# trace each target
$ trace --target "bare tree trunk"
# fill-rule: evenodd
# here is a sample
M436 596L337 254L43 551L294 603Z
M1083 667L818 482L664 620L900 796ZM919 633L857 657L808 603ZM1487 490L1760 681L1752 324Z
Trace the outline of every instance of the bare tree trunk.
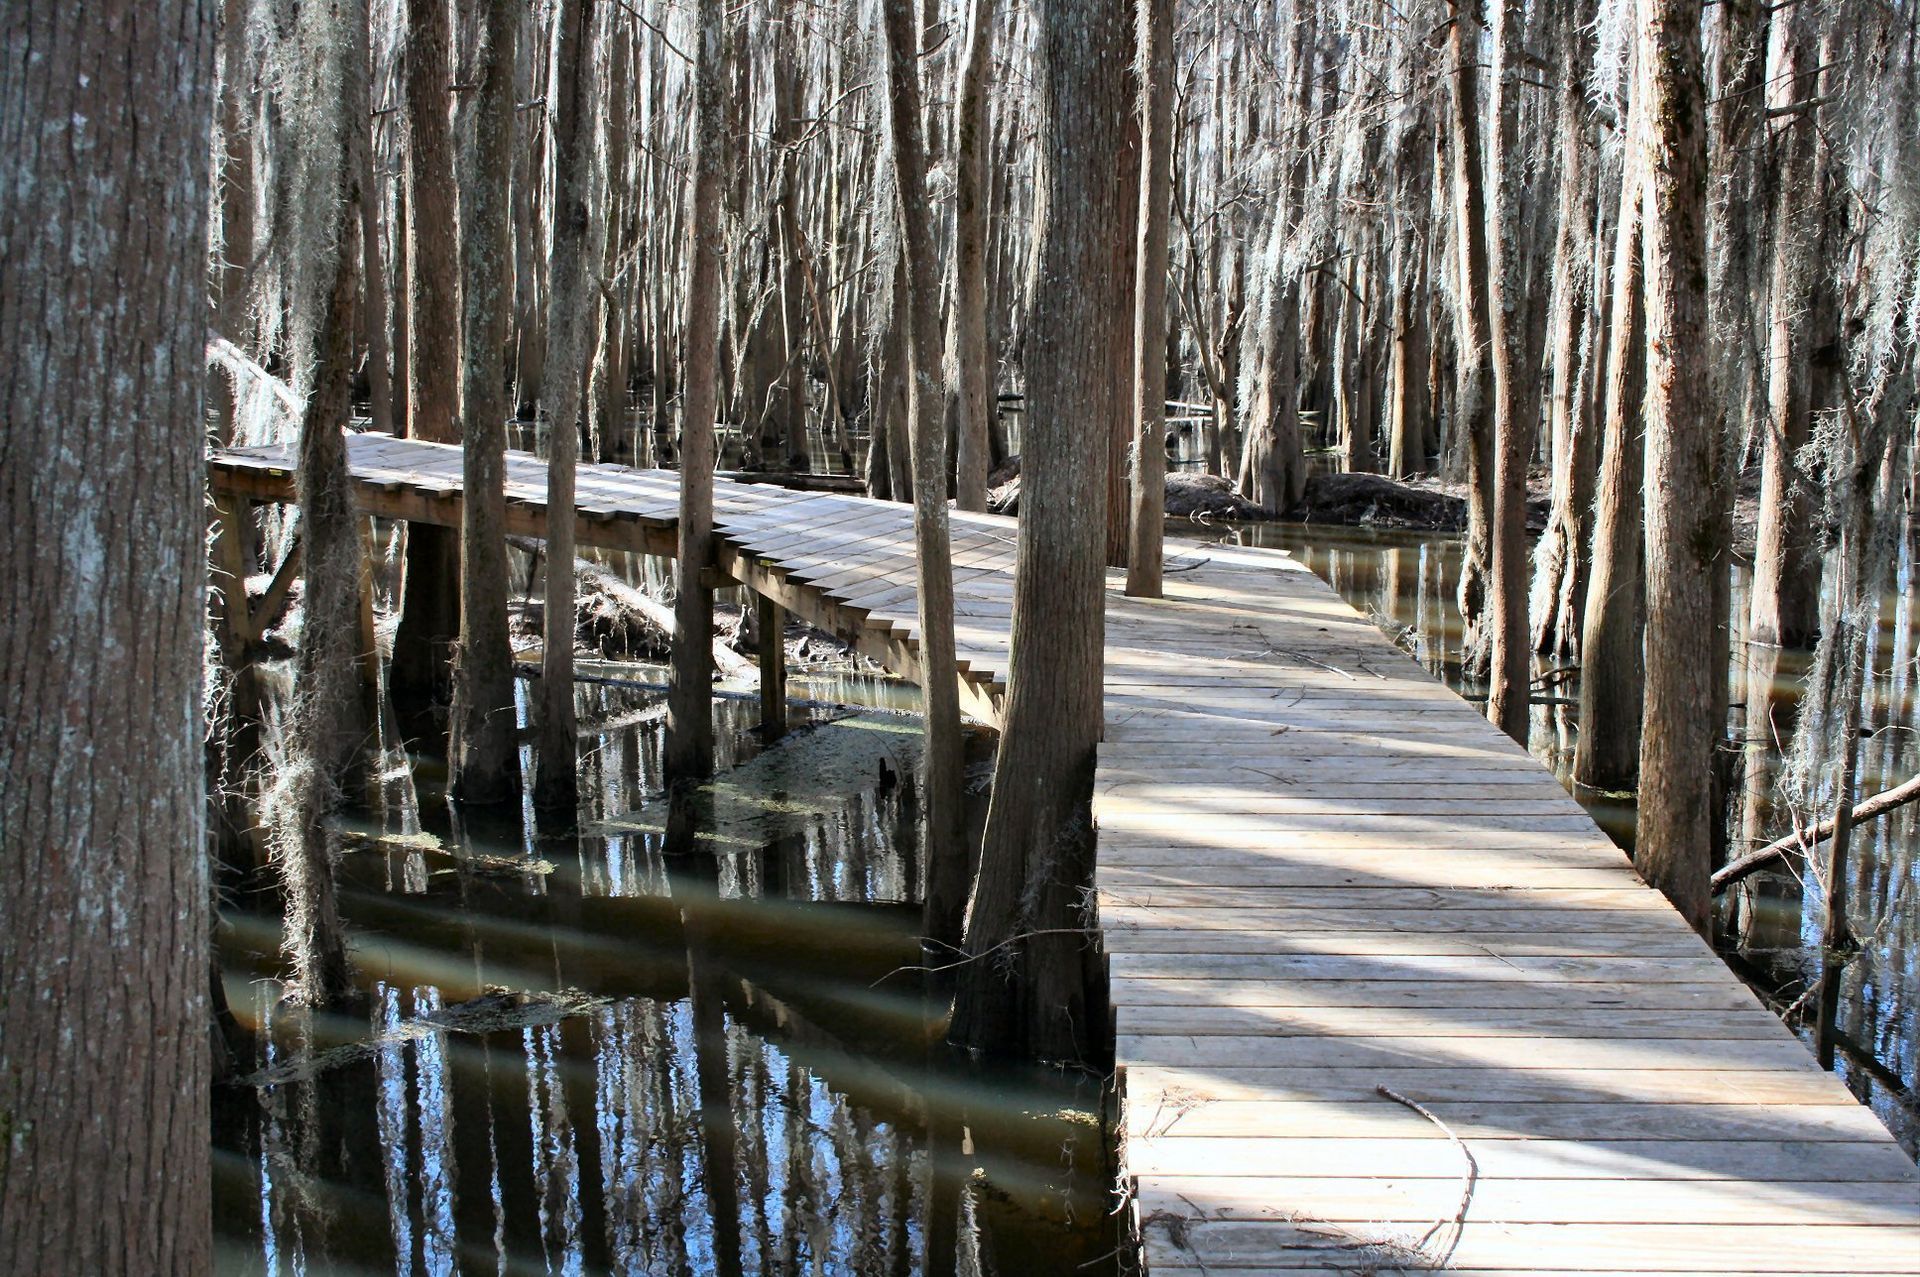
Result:
M1769 10L1763 0L1723 0L1715 6L1717 66L1711 90L1708 257L1714 392L1724 459L1737 468L1746 430L1760 411L1764 373L1760 361L1758 227L1761 218L1759 141L1766 127L1766 80ZM1713 680L1715 733L1712 864L1726 860L1733 823L1729 809L1743 752L1727 739L1730 703L1729 678ZM1712 575L1713 668L1727 671L1732 665L1732 576L1730 563L1722 562ZM1725 476L1715 489L1715 519L1729 527L1736 480ZM1763 698L1759 720L1769 712Z
M1493 35L1497 68L1493 108L1496 125L1491 156L1497 191L1489 217L1489 312L1495 383L1496 466L1489 591L1490 667L1488 717L1515 740L1525 745L1530 720L1531 646L1528 622L1527 479L1539 432L1536 368L1529 356L1527 255L1522 205L1528 200L1519 119L1524 72L1526 0L1500 0L1494 11Z
M701 579L712 558L712 517L718 375L720 269L723 244L722 191L726 175L724 91L728 73L722 0L698 0L693 133L695 164L689 232L691 258L686 299L684 354L675 622L664 767L669 786L683 792L710 774L713 761L712 686L712 591Z
M1820 83L1815 58L1813 16L1803 4L1783 15L1769 78L1771 107L1785 114L1782 156L1775 189L1774 250L1768 301L1770 311L1769 386L1761 487L1750 601L1749 642L1797 647L1810 646L1818 631L1819 560L1813 545L1811 498L1793 472L1793 458L1810 438L1812 409L1810 353L1814 329L1809 317L1822 202L1816 175L1817 128L1811 103Z
M992 70L993 0L970 0L967 44L961 69L955 128L955 295L953 311L957 416L956 495L959 510L985 511L990 447L989 433L994 391L987 332L987 284L986 261L987 207L986 165L988 89Z
M0 232L0 509L8 533L0 564L7 587L0 651L9 674L0 698L0 1079L0 1270L13 1273L183 1274L211 1269L207 956L210 893L206 874L200 657L206 607L203 461L210 135L215 89L214 24L208 4L10 5L0 17L8 68L0 74L0 185L8 192Z
M408 353L408 435L438 442L457 442L457 349L452 339L458 325L458 251L455 231L457 202L450 131L450 0L406 0L406 74L407 152L405 176L409 212L407 298L413 340Z
M363 301L362 326L366 337L370 417L373 429L384 434L397 433L390 369L388 301L384 265L380 249L378 191L373 154L371 113L353 129L354 162L362 196L360 201Z
M543 650L534 806L539 813L571 821L577 806L577 758L573 658L575 622L575 473L579 444L587 304L584 258L588 214L586 132L582 125L591 108L590 0L558 0L547 106L555 184L549 292L546 400L549 407L547 517Z
M1479 89L1480 25L1476 3L1448 0L1453 19L1448 36L1453 100L1451 116L1453 190L1458 264L1456 315L1456 432L1464 444L1468 490L1467 545L1459 586L1460 610L1468 632L1468 661L1476 665L1486 656L1482 620L1486 610L1491 564L1495 472L1493 328L1489 310L1489 220L1483 173Z
M1025 347L1028 399L1009 693L980 867L968 913L966 947L952 1030L955 1040L978 1048L1001 1047L1048 1059L1085 1059L1105 1017L1089 994L1096 922L1088 902L1092 863L1088 807L1101 724L1105 602L1102 504L1106 487L1106 433L1084 426L1129 414L1130 394L1114 372L1129 363L1134 200L1112 161L1127 134L1129 33L1121 7L1095 0L1045 0L1039 10L1038 284Z
M443 443L458 442L459 249L456 233L457 199L450 132L449 0L407 0L406 99L408 145L405 172L407 207L408 408L406 425L408 436ZM459 536L452 528L422 523L408 526L407 581L400 625L395 633L389 681L403 732L426 741L444 745L447 731L443 713L452 693L450 657L459 633Z
M1428 395L1429 338L1424 300L1431 253L1425 216L1432 182L1432 141L1428 110L1423 101L1403 134L1397 164L1400 210L1391 263L1390 376L1393 397L1389 410L1389 473L1396 479L1407 479L1427 470L1426 436L1433 408ZM1409 65L1405 75L1411 83L1421 74L1423 68Z
M1659 657L1647 663L1635 865L1703 933L1708 927L1714 743L1712 682L1726 674L1713 666L1712 573L1721 569L1728 531L1715 516L1720 455L1719 416L1712 409L1706 302L1706 131L1700 0L1642 0L1640 37L1646 77L1649 171L1645 240L1648 347L1647 396L1647 649Z
M1303 0L1296 10L1289 40L1289 72L1293 87L1283 151L1289 165L1284 207L1271 226L1264 252L1257 324L1253 337L1256 367L1244 371L1250 384L1242 396L1246 424L1238 487L1243 495L1272 511L1283 511L1298 502L1305 490L1306 468L1299 423L1300 391L1298 380L1302 281L1285 265L1285 243L1302 215L1306 189L1309 130L1317 46L1318 7L1314 0ZM1231 387L1239 379L1229 370L1222 380ZM1238 343L1222 341L1230 350Z
M303 134L295 149L294 198L299 210L287 232L292 274L293 364L307 399L299 431L296 489L301 510L304 574L303 615L284 765L265 804L285 887L286 913L283 947L293 967L289 998L310 1005L336 1005L349 993L349 966L334 884L332 813L343 791L363 787L379 713L378 662L366 608L364 522L355 508L344 434L349 424L360 188L352 161L354 122L367 110L365 5L355 3L340 9L302 9L294 51L300 70L288 93Z
M1579 732L1573 767L1574 783L1590 789L1618 790L1631 787L1639 759L1642 692L1641 596L1643 436L1641 421L1645 374L1646 321L1641 283L1644 165L1630 144L1623 173L1613 266L1602 464L1596 505L1591 574L1583 614ZM1642 94L1637 71L1627 125L1629 139L1641 128Z
M1167 386L1167 292L1171 185L1173 0L1138 0L1136 41L1141 74L1139 111L1143 153L1137 232L1134 337L1134 452L1131 496L1132 508L1126 594L1157 599L1162 592L1166 452L1165 417Z
M1586 409L1595 337L1594 220L1597 190L1594 148L1583 75L1593 56L1594 0L1581 0L1558 19L1567 27L1559 36L1560 99L1555 118L1563 141L1549 334L1551 373L1548 406L1553 478L1549 523L1536 549L1531 605L1532 647L1535 652L1577 653L1579 617L1584 605L1596 453L1593 423Z
M786 469L803 473L812 467L807 433L808 367L805 351L806 334L803 241L800 226L799 164L802 141L797 105L795 47L801 36L802 15L797 0L786 0L784 16L774 37L773 81L777 158L777 172L773 214L778 223L779 265L778 299L781 337L779 387L776 401L783 451L780 463Z
M463 267L462 423L464 484L460 611L462 631L455 683L451 759L453 793L464 804L502 803L518 798L520 781L513 661L508 639L509 577L505 538L505 432L508 413L505 352L512 302L510 183L515 134L514 65L519 12L516 0L484 0L482 45L478 54L474 145L467 168L472 175L464 201Z
M251 71L247 60L249 0L223 0L218 35L219 82L216 118L216 163L213 174L218 215L213 242L213 261L208 280L214 332L249 348L245 293L254 251L254 194ZM235 404L233 379L223 370L212 371L209 378L208 407L214 438L224 444L234 443Z
M908 429L911 439L920 632L919 649L925 730L922 804L927 832L922 854L926 864L925 937L942 955L955 951L960 940L966 898L968 861L962 806L963 767L955 657L953 585L947 507L936 264L933 258L932 212L926 190L926 165L913 0L884 0L893 165L901 215L907 287L908 367L912 388Z

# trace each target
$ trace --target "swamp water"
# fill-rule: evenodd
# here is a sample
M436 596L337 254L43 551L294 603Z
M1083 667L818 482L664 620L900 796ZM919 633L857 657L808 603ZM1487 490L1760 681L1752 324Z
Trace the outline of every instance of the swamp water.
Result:
M1920 1111L1914 1095L1920 1072L1920 803L1894 811L1855 832L1847 897L1860 951L1841 971L1834 1037L1834 1069L1889 1127L1910 1156L1920 1152ZM1290 551L1434 674L1464 696L1485 700L1486 687L1463 672L1463 632L1455 597L1464 545L1456 534L1375 531L1322 525L1260 524L1181 533L1182 541L1222 539ZM1816 875L1798 863L1749 878L1722 897L1716 913L1716 945L1736 971L1776 1010L1794 1009L1788 1020L1801 1036L1815 1043L1814 998L1821 972L1820 942L1824 897ZM1860 764L1854 801L1900 784L1920 771L1920 600L1915 591L1915 546L1908 539L1881 607L1879 632L1862 694ZM1832 814L1832 796L1824 796L1817 813L1791 812L1772 786L1782 764L1781 736L1803 684L1812 653L1792 650L1762 652L1773 682L1770 723L1747 730L1747 564L1736 565L1732 593L1734 669L1730 670L1730 738L1745 745L1741 778L1729 803L1730 845L1745 849ZM1577 736L1578 675L1537 658L1529 749L1567 785ZM1575 790L1575 796L1618 844L1630 850L1635 822L1631 795Z
M919 720L883 707L903 701L900 685L854 676L793 676L795 732L763 749L752 699L716 700L717 773L693 855L664 855L660 770L664 709L659 693L606 684L581 686L583 825L578 837L544 841L515 826L452 825L434 764L418 760L384 788L420 794L351 815L338 877L364 1008L305 1020L281 1005L278 894L256 879L226 890L217 943L238 1081L215 1089L216 1225L221 1273L1003 1274L1113 1272L1118 1236L1111 1210L1112 1157L1099 1081L1043 1070L982 1072L936 1045L922 988L913 779L919 752ZM625 666L634 683L664 682L663 669ZM977 776L990 743L972 741Z

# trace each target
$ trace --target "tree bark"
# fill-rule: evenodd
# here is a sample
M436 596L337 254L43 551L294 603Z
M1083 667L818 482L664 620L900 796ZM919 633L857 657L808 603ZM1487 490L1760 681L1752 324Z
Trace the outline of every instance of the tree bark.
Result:
M683 792L711 774L713 754L711 635L714 597L702 577L712 558L712 478L715 462L714 424L717 413L720 271L723 244L722 191L726 176L724 91L728 74L722 0L698 0L694 82L693 142L695 162L691 217L688 226L691 253L683 337L684 358L675 615L676 638L672 655L664 768L668 786Z
M1468 631L1468 663L1478 665L1486 654L1482 624L1486 608L1491 564L1495 471L1495 398L1492 322L1489 311L1489 222L1483 171L1479 91L1480 26L1477 3L1448 0L1453 19L1449 30L1453 199L1458 272L1456 309L1456 432L1463 445L1468 487L1468 521L1465 556L1459 586L1459 607Z
M942 401L937 283L930 202L926 190L927 156L922 124L914 0L884 0L893 167L901 216L905 265L908 367L911 389L908 428L911 445L920 632L919 651L925 732L921 799L926 833L922 853L926 866L925 937L941 955L953 953L961 938L968 869L962 805L963 764L955 657L953 584L947 507L946 445Z
M410 332L407 430L410 436L444 443L457 442L458 349L453 339L459 321L457 220L450 121L450 0L406 0L405 95L407 134L405 180L409 210L407 296Z
M987 277L986 266L987 206L986 165L988 89L991 77L994 0L971 0L966 49L961 68L955 127L954 367L956 412L956 504L960 510L985 511L990 460L990 417L995 408L987 332Z
M0 75L0 183L8 193L0 234L0 513L9 532L0 565L7 587L0 648L8 674L0 705L0 1061L0 1271L128 1274L205 1272L211 1267L206 863L200 662L206 605L203 460L210 137L215 88L215 23L208 3L155 2L12 6L0 18L8 65Z
M1764 426L1762 476L1750 599L1749 642L1794 647L1810 647L1818 632L1819 560L1812 541L1811 495L1796 480L1792 462L1811 434L1811 351L1813 326L1809 319L1822 202L1815 173L1818 136L1810 101L1818 89L1813 18L1804 4L1784 14L1769 78L1771 107L1789 112L1782 127L1782 154L1775 192L1773 259L1769 289L1768 404Z
M450 0L407 0L406 84L407 150L405 169L407 208L408 407L406 426L408 436L441 443L458 443L459 252L449 104ZM451 655L460 631L460 537L453 528L415 523L408 528L406 584L401 621L395 633L389 683L403 732L440 749L446 741L445 709L452 696Z
M1597 184L1595 147L1583 76L1593 57L1594 0L1581 0L1558 20L1566 25L1559 38L1560 95L1556 118L1563 142L1548 343L1551 365L1548 407L1553 479L1549 523L1536 549L1530 617L1534 652L1578 653L1579 619L1584 606L1597 449L1588 393L1597 328L1594 256Z
M1714 742L1712 681L1726 673L1713 667L1712 573L1721 568L1729 532L1715 516L1714 488L1721 482L1719 416L1712 408L1706 303L1706 131L1700 0L1642 0L1640 46L1646 69L1646 139L1649 167L1644 244L1647 319L1646 568L1647 607L1646 648L1658 657L1647 662L1635 862L1645 879L1662 890L1697 931L1708 930Z
M1173 0L1137 0L1137 46L1141 73L1139 109L1143 154L1137 227L1133 382L1134 432L1127 595L1156 598L1162 595L1166 455L1165 426L1167 383L1167 296L1171 189Z
M1523 205L1528 197L1520 130L1520 98L1524 85L1526 0L1500 0L1494 11L1493 33L1497 70L1492 113L1496 122L1491 158L1497 191L1489 216L1489 311L1495 391L1494 429L1497 442L1489 590L1490 671L1488 717L1524 746L1529 728L1532 648L1528 624L1527 477L1540 434L1536 373L1528 341L1529 302Z
M1589 582L1582 625L1579 724L1573 770L1574 784L1590 789L1615 790L1631 788L1639 759L1642 688L1641 599L1643 442L1642 415L1646 363L1645 312L1641 280L1644 166L1630 143L1622 177L1612 274L1611 324L1607 356L1604 429ZM1641 94L1637 71L1627 125L1629 139L1640 129Z
M474 146L467 169L473 175L464 199L462 379L463 498L460 614L462 629L455 684L451 757L453 794L465 804L507 803L518 799L520 780L513 660L508 637L509 576L505 537L505 432L508 413L505 352L512 302L510 184L515 135L514 65L519 16L516 0L485 0L481 47L478 54Z
M1090 986L1097 923L1087 899L1092 873L1089 805L1102 713L1105 560L1103 539L1107 457L1105 432L1085 425L1129 415L1130 393L1113 371L1129 361L1135 203L1113 160L1126 135L1130 42L1123 10L1101 0L1044 0L1038 11L1040 137L1034 310L1025 341L1028 402L1008 700L979 872L969 910L952 1034L961 1043L1057 1060L1088 1058L1105 1022Z
M1397 164L1399 203L1391 264L1390 372L1392 400L1389 409L1389 473L1396 479L1408 479L1427 470L1426 437L1433 411L1428 392L1429 335L1426 322L1425 292L1431 254L1426 216L1432 185L1432 139L1427 106L1421 101L1402 135ZM1416 83L1425 68L1409 64L1405 73L1409 83Z
M552 67L546 104L555 183L548 316L549 349L544 387L549 419L546 557L542 670L534 805L541 815L570 820L577 806L578 791L573 656L575 621L574 555L575 489L588 305L584 267L588 184L585 120L591 107L590 0L558 0L552 46Z
M1245 432L1238 486L1243 496L1272 511L1282 511L1296 504L1305 491L1306 465L1301 441L1299 367L1302 285L1297 273L1286 267L1286 244L1302 215L1306 189L1309 131L1318 31L1318 5L1311 0L1304 0L1296 10L1289 40L1289 72L1293 86L1287 137L1281 142L1289 167L1283 208L1270 227L1262 261L1257 325L1252 336L1254 365L1241 371L1251 384L1241 393ZM1222 381L1232 386L1238 378L1228 371ZM1229 349L1238 344L1222 340Z

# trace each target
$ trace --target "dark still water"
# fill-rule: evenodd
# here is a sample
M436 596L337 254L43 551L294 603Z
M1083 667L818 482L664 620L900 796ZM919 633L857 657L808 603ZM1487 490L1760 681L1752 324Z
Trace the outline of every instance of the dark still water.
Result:
M583 779L589 819L578 838L543 842L514 825L453 827L431 765L390 768L386 809L350 817L338 874L364 1005L312 1018L281 1005L278 896L250 878L226 892L218 945L237 1079L216 1091L217 1225L222 1273L908 1274L1113 1272L1112 1157L1099 1081L1046 1070L982 1073L939 1048L921 986L913 777L919 751L919 720L892 712L814 709L786 740L762 749L751 700L717 700L720 773L701 812L697 853L665 856L659 770L663 709L656 693L599 685L581 688ZM794 678L793 696L897 702L897 688L855 677ZM662 671L627 667L637 681L660 680ZM972 742L980 768L991 743Z
M1841 970L1835 1040L1835 1069L1884 1121L1911 1155L1920 1149L1920 1115L1914 1097L1920 1054L1920 803L1896 811L1855 832L1847 899L1860 950ZM1203 536L1290 550L1439 678L1465 696L1484 700L1486 688L1462 673L1463 628L1455 599L1463 546L1458 535L1375 531L1317 525L1275 524L1213 528ZM1789 722L1812 658L1807 651L1759 649L1750 667L1746 637L1748 567L1734 568L1730 739L1741 747L1740 779L1728 805L1729 845L1737 851L1756 846L1832 814L1831 781L1816 810L1795 812L1776 787ZM1824 895L1817 874L1797 863L1750 878L1721 897L1715 940L1732 966L1809 1041L1813 1041ZM1861 760L1854 801L1900 784L1920 771L1920 715L1916 715L1916 624L1920 611L1913 587L1914 550L1908 541L1880 610L1879 637L1863 687ZM1529 749L1567 783L1577 736L1578 672L1538 660ZM1634 817L1632 795L1575 790L1575 796L1622 847L1631 848ZM1747 724L1749 677L1769 680L1766 723Z

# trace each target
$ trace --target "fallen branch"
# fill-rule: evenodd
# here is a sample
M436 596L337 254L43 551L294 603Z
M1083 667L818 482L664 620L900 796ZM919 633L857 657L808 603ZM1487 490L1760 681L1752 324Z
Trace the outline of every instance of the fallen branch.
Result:
M1710 881L1712 892L1717 893L1794 851L1805 852L1834 835L1835 820L1828 819L1806 832L1796 832L1734 859L1713 874ZM1856 826L1916 800L1920 798L1920 775L1916 775L1900 785L1872 796L1855 806L1849 815L1849 823Z
M599 566L581 560L576 562L576 575L583 585L605 596L622 608L640 616L671 639L675 632L675 620L672 608L622 580ZM758 670L755 663L740 655L718 637L712 643L713 658L718 669L729 678Z

